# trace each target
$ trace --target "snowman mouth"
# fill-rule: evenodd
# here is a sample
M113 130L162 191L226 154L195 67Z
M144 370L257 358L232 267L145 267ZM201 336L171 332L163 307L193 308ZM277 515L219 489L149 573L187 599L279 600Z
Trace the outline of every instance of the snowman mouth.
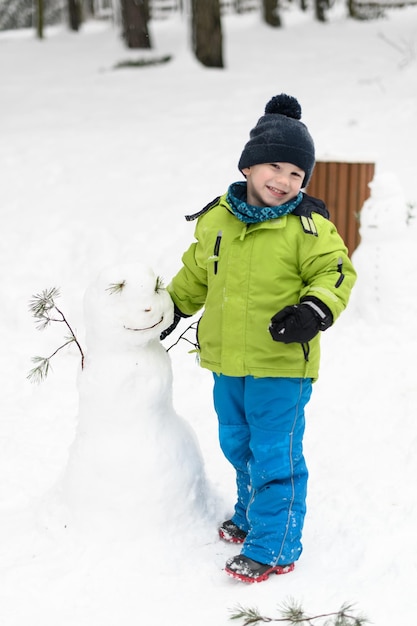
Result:
M156 323L151 326L143 328L133 328L125 326L122 327L127 330L136 332L140 332L152 329L156 327L162 323L164 319L164 316L162 316L160 320Z

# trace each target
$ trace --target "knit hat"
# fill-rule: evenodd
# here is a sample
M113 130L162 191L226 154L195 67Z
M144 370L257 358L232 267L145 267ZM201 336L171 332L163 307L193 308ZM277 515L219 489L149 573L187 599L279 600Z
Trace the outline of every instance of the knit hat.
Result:
M313 140L306 127L301 121L301 107L296 98L285 94L280 94L272 98L265 107L265 113L258 121L256 125L250 132L250 139L246 144L240 158L238 166L241 171L245 168L258 164L280 162L287 162L299 166L305 173L305 177L301 187L306 187L310 179L315 163L315 152Z

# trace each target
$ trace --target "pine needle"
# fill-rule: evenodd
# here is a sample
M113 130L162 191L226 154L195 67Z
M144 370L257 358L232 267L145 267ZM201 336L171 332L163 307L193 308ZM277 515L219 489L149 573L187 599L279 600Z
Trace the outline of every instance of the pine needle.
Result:
M38 363L38 365L32 369L30 371L27 376L27 379L35 383L40 383L44 381L49 371L50 367L50 362L49 358L47 358L36 356L31 359L33 363Z
M39 294L34 295L29 303L29 310L35 318L37 327L40 330L45 329L51 321L62 321L60 320L55 320L50 316L55 307L55 298L59 298L60 294L59 289L54 287L49 289L44 290Z
M277 622L286 624L292 626L296 626L300 624L307 626L364 626L370 622L362 615L354 615L353 609L353 605L347 603L343 604L339 611L307 616L301 605L291 598L290 600L282 604L280 609L281 617L273 618L261 615L257 608L245 608L239 605L234 609L230 618L234 620L243 619L242 626L248 626L261 622Z
M110 294L114 294L121 293L124 287L125 287L126 281L122 281L118 283L111 283L107 289L105 290L110 292Z
M27 378L32 382L39 383L45 380L51 368L50 361L61 349L72 343L76 343L81 355L81 367L84 368L84 356L83 351L74 332L62 311L56 306L55 299L59 297L60 293L59 289L53 287L33 296L29 303L29 309L34 317L38 330L43 330L52 322L64 323L70 334L64 338L64 343L57 348L50 356L46 357L37 356L32 358L32 362L38 365L28 372Z
M255 608L245 608L240 605L237 606L233 611L230 617L231 620L238 619L244 619L243 626L248 626L260 622L266 622L273 621L269 618L265 618L260 615L259 611Z
M157 293L160 291L165 289L164 283L164 279L160 276L157 276L156 280L155 291Z

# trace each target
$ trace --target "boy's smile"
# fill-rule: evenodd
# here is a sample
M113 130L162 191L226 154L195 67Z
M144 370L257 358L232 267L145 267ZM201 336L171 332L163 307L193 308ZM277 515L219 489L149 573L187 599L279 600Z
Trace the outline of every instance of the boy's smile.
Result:
M302 169L297 166L290 163L277 162L253 165L242 170L247 180L247 202L254 206L277 206L281 205L297 196L301 188L305 173Z

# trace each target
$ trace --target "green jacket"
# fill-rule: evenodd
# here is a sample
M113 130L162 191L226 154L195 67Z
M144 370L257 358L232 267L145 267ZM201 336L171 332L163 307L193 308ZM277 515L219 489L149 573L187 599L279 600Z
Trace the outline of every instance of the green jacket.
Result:
M183 255L183 266L167 288L176 306L184 315L192 315L204 307L204 312L198 325L198 339L201 365L210 370L230 376L283 377L318 377L320 354L320 333L310 342L308 358L300 343L285 344L273 341L269 331L271 317L285 306L298 303L302 296L312 295L324 302L333 313L333 322L346 307L356 276L345 246L334 225L322 215L315 212L322 203L305 195L295 213L258 224L244 224L234 216L224 194L212 207L199 217L195 231L195 241Z

